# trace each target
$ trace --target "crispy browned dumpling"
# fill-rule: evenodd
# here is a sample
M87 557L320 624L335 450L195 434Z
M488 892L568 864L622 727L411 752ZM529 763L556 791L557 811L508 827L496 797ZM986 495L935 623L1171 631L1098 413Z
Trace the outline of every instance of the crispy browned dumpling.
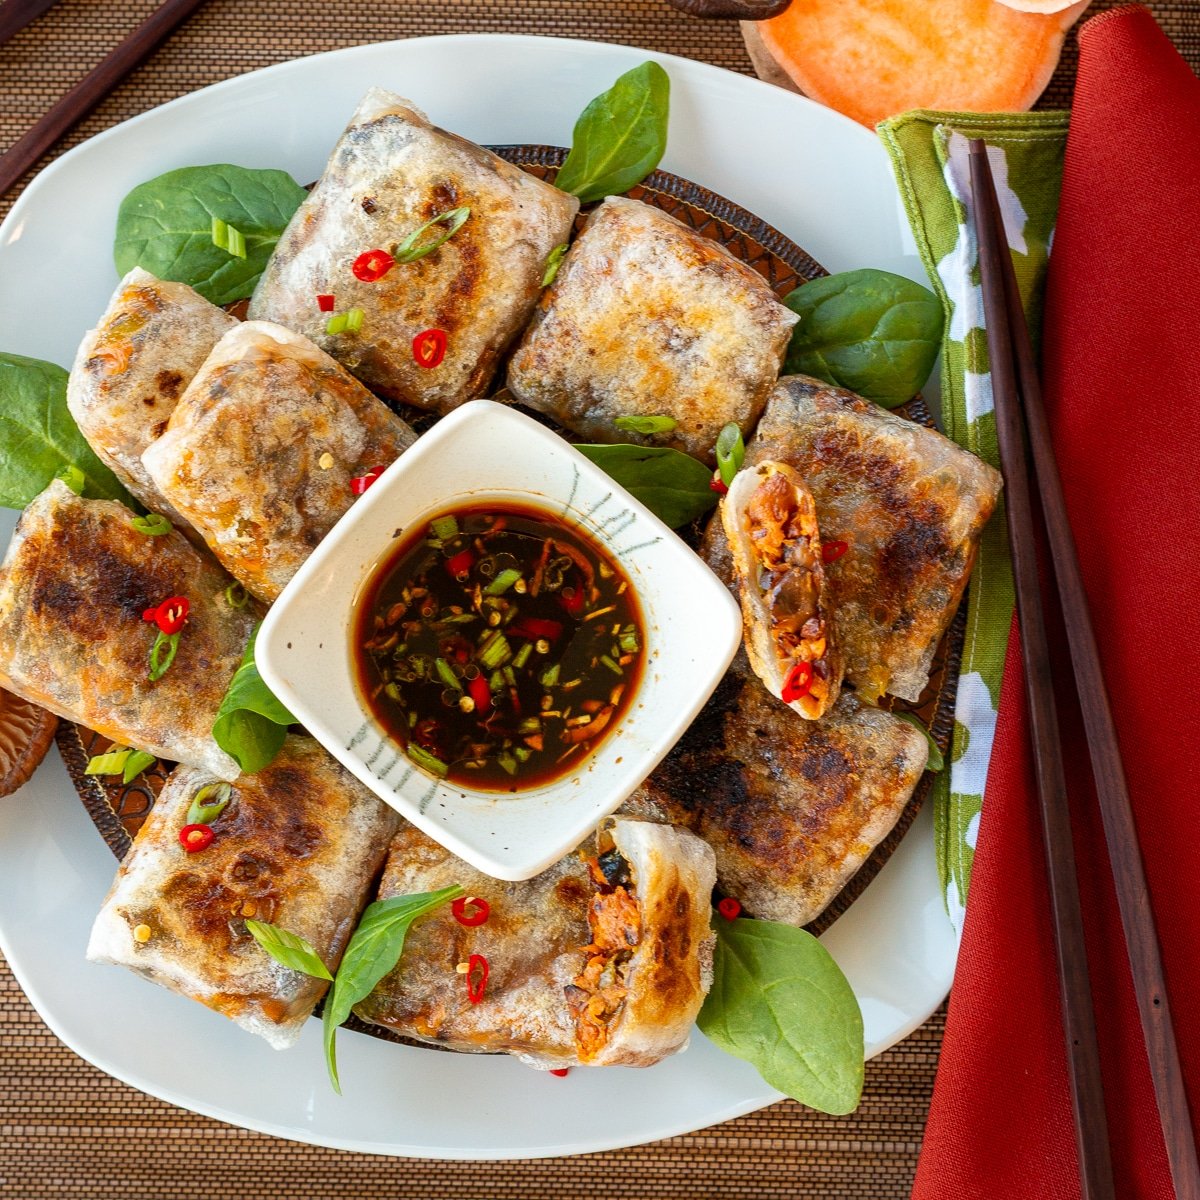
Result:
M698 838L663 825L623 819L606 823L596 840L531 880L519 883L497 881L477 872L411 826L403 826L393 841L379 897L434 890L457 883L491 907L487 922L468 929L446 908L420 920L409 933L401 962L355 1010L361 1017L413 1038L461 1051L511 1053L534 1065L551 1068L581 1065L649 1065L682 1048L711 981L710 899L714 880L713 854ZM482 999L473 1005L460 964L469 965L472 954L487 958L488 976Z
M719 886L755 916L797 925L807 924L823 911L900 817L926 765L928 744L920 730L845 693L820 720L806 720L767 692L741 652L699 717L622 811L688 828L715 850ZM733 570L721 520L713 517L706 534L703 555L727 583Z
M434 127L410 101L375 87L367 93L330 158L324 174L282 235L251 300L249 316L281 324L308 336L382 397L443 413L486 393L502 352L523 327L538 297L549 254L568 239L579 201L474 144ZM392 249L431 219L464 206L471 208L467 221L441 248L414 262L397 265L375 282L361 281L351 270L356 259L367 251ZM359 332L331 335L324 332L330 316L317 308L317 294L333 294L337 313L360 307L365 315ZM413 338L431 328L446 334L446 353L440 365L425 369L414 360ZM439 226L425 235L430 240L443 230Z
M176 521L178 516L166 501L142 466L141 455L163 431L180 397L216 342L239 322L183 283L161 281L138 267L124 277L95 329L88 332L80 347L68 382L67 401L71 414L95 453L145 506Z
M716 438L724 425L735 421L745 433L752 427L780 370L791 331L798 317L776 299L764 279L711 239L692 231L661 210L627 198L611 197L598 207L567 255L510 364L507 384L515 397L589 440L673 446L712 463ZM673 431L645 436L616 427L616 417L667 415L678 423Z
M224 566L261 600L272 602L321 540L356 499L350 481L376 467L389 465L416 439L412 430L323 351L301 336L270 323L252 321L239 325L220 340L183 395L165 432L145 453L144 466L160 490L198 531Z
M927 682L935 649L957 609L973 565L980 533L995 507L1002 481L998 472L939 433L883 409L853 394L808 377L784 377L772 393L746 454L746 465L777 459L795 468L814 497L821 539L828 559L831 546L843 553L825 566L826 590L837 640L845 657L845 677L863 699L874 700L885 692L915 701Z
M172 774L125 859L92 929L88 959L124 966L224 1014L280 1049L293 1043L328 984L279 964L246 932L245 918L268 922L306 939L333 973L366 902L399 817L340 766L312 739L292 736L271 766L234 784L229 805L212 823L213 841L205 849L189 854L178 840L194 796L214 778L206 772L180 767Z
M235 609L225 595L232 581L207 554L194 548L178 531L152 537L132 527L133 513L119 502L80 499L62 481L54 481L22 514L0 571L0 685L61 716L84 725L121 744L235 779L239 767L213 740L210 732L221 700L237 668L260 610L254 603ZM187 597L191 608L172 667L154 683L148 678L150 653L158 630L142 617L145 611L175 596Z

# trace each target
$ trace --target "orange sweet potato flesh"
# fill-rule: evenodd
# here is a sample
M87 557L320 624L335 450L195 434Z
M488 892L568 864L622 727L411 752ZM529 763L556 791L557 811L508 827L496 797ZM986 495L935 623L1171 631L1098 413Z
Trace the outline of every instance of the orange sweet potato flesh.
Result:
M765 52L801 92L871 128L886 117L915 108L981 111L1022 111L1030 108L1045 88L1058 61L1065 34L1088 5L1084 0L1052 15L1018 12L995 0L795 0L781 16L744 27L752 56L764 78L772 73L762 69L761 52Z

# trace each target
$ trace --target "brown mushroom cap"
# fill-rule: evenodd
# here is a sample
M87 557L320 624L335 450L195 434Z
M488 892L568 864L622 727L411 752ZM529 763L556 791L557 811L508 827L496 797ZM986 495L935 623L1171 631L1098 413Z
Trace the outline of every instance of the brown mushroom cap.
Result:
M42 708L0 688L0 796L5 796L13 792L29 779L46 754L58 725L58 717Z

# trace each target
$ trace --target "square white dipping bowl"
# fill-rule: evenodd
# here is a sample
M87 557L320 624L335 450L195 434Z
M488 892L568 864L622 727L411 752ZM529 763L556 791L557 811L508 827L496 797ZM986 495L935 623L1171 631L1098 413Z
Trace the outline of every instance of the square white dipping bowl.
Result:
M495 878L518 881L536 875L579 845L602 818L614 811L662 759L696 715L725 672L740 642L742 624L738 606L716 576L665 524L566 441L531 419L496 402L481 400L463 405L428 432L381 476L320 544L271 608L256 643L256 661L265 682L315 738L388 804L455 854ZM356 600L395 540L440 511L492 501L541 507L597 542L624 568L641 606L645 658L640 681L620 720L572 772L543 785L512 793L477 790L436 778L413 764L371 714L356 685L352 643Z

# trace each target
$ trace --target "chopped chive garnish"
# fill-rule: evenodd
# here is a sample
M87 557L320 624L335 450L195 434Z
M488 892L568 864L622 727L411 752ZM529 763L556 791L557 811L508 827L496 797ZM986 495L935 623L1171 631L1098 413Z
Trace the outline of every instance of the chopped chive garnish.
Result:
M728 487L732 482L734 477L741 468L744 460L745 449L740 427L733 421L722 427L716 443L715 453L722 482Z
M410 234L396 245L393 254L396 263L406 264L419 260L437 249L457 233L472 213L469 207L463 206L435 216ZM446 227L442 233L431 241L418 244L422 235L438 224Z
M214 245L226 251L232 256L243 259L247 258L247 249L244 234L234 226L230 225L214 216L211 222L211 239Z
M462 683L454 673L445 659L438 657L435 661L435 668L440 679L450 688L458 691L462 691Z
M228 604L235 609L240 609L246 606L249 601L249 594L242 584L234 582L225 589L224 595Z
M162 536L169 533L173 528L172 523L164 516L155 513L151 513L144 516L134 517L130 523L133 530L148 536Z
M348 315L345 313L336 313L330 318L326 324L325 332L330 335L334 335L342 333L346 330L348 322Z
M552 687L557 683L560 671L560 664L556 663L544 669L539 678L539 681L543 687Z
M513 661L512 666L518 670L523 668L531 655L533 648L533 644L527 641L518 651Z
M436 537L445 541L455 537L459 531L457 519L452 515L446 515L434 519L431 523L431 527Z
M113 775L121 773L124 769L125 764L132 752L129 748L121 746L113 746L103 754L91 757L85 769L85 775Z
M484 595L495 596L501 595L510 589L521 577L521 571L511 568L507 568L499 573L484 590Z
M547 258L545 270L541 282L541 287L547 287L553 282L557 275L564 257L569 249L568 244L564 243L554 247Z
M637 653L639 648L639 644L636 632L628 629L621 632L619 639L619 644L620 650L624 653Z
M623 670L612 658L607 655L601 655L598 661L610 670L619 675L623 675Z
M160 629L151 649L149 659L150 664L149 679L153 682L158 681L170 668L176 656L180 637L180 633L165 634Z
M364 311L360 308L354 307L347 311L346 316L346 332L357 332L361 330L364 318Z
M185 819L185 824L210 824L220 816L229 803L232 796L232 786L227 782L215 782L202 786L194 796Z
M417 766L441 778L445 778L448 773L448 765L432 754L411 742L405 748L405 752L409 759Z
M77 495L81 496L86 482L86 478L82 470L77 466L71 464L62 468L54 477L60 480Z
M677 422L674 418L663 415L629 415L616 417L613 422L615 427L620 430L643 435L649 435L672 432L677 426Z

